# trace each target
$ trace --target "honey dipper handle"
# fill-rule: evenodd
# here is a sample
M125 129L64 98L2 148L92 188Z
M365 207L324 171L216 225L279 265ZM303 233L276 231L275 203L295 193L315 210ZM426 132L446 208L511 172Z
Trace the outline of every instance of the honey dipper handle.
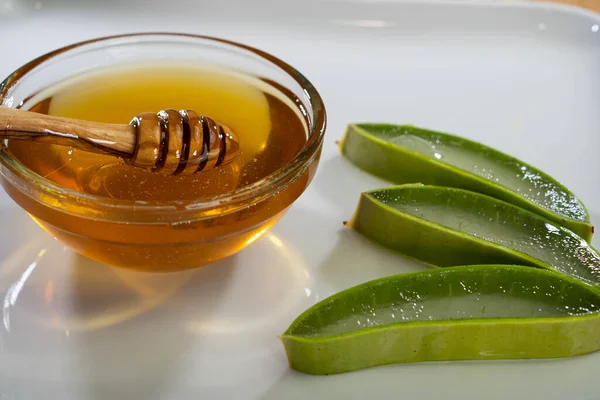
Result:
M241 152L237 137L229 128L217 123L209 117L199 115L192 110L182 110L166 109L156 113L141 113L128 124L112 124L59 117L0 106L0 138L44 142L81 149L85 151L118 156L135 166L168 175L191 174L208 170L230 163Z
M113 124L79 120L53 116L1 106L0 111L0 138L30 140L69 146L91 152L106 154L111 154L128 157L134 152L136 140L135 128L125 124Z

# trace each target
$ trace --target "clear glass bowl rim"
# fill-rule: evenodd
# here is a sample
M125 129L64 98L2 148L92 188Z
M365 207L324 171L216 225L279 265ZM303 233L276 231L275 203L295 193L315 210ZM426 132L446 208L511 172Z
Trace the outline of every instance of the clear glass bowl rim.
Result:
M86 46L103 44L109 47L122 41L141 39L147 42L159 37L194 39L212 42L230 47L236 50L249 52L272 63L298 83L306 95L314 116L310 122L308 140L300 151L290 162L267 177L231 192L215 196L200 198L195 201L158 201L140 202L132 200L115 199L91 195L62 187L30 170L4 151L0 151L0 163L9 171L0 171L4 178L31 197L36 197L39 202L39 196L30 196L33 187L46 198L50 197L61 202L73 202L78 205L78 209L92 208L97 219L99 214L110 215L111 212L121 212L149 213L161 216L161 221L187 219L184 214L189 214L194 220L207 218L216 214L217 209L224 208L226 213L234 212L265 199L281 191L302 175L317 155L322 143L326 127L326 111L321 96L308 79L297 70L277 57L256 48L230 40L209 36L183 33L161 32L143 32L106 36L79 42L57 49L40 56L18 68L0 84L0 102L5 99L24 76L51 59Z

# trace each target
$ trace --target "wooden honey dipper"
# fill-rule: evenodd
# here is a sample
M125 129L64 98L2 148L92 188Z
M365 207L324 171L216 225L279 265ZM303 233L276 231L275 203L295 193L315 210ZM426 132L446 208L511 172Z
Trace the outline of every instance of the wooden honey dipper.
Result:
M145 112L138 115L128 124L112 124L52 116L6 107L0 107L0 138L26 140L69 146L90 152L119 156L131 165L168 175L189 174L205 171L231 162L239 154L239 143L237 137L228 127L218 124L210 118L202 116L191 110L166 109L156 113Z

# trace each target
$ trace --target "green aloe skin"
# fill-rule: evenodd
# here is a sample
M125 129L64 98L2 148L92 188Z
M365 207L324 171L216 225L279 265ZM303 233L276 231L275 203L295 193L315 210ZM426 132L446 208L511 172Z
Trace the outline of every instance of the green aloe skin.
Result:
M590 243L593 232L588 213L582 202L566 188L547 174L519 160L484 145L460 137L406 125L364 123L349 125L340 146L342 154L358 167L365 171L396 184L419 183L460 188L488 195L503 200L541 215L571 230Z
M510 359L567 357L589 353L600 349L600 292L597 288L572 278L545 270L523 266L493 265L443 268L398 275L368 282L343 291L318 303L299 316L281 337L291 368L305 373L322 375L339 373L386 364L429 361Z
M514 158L478 143L454 136L409 126L378 124L354 124L349 126L341 145L342 154L363 170L401 185L362 193L355 214L347 225L377 244L410 258L439 269L393 276L365 283L333 295L310 308L297 318L281 337L291 368L310 374L334 374L386 364L429 361L552 358L575 356L600 350L600 255L589 244L593 231L586 208L570 191L548 175Z
M568 275L591 284L600 285L600 256L588 243L571 231L538 215L503 201L482 194L453 188L413 184L374 190L362 194L355 214L348 225L374 242L408 257L436 267L476 264L516 264L544 268Z

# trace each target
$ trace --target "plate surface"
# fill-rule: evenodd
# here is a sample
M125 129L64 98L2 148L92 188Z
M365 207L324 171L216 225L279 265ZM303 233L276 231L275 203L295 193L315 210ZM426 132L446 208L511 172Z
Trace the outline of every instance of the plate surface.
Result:
M395 398L418 399L598 399L596 378L600 373L600 353L564 360L409 364L383 367L336 376L312 377L290 371L278 337L301 310L332 293L373 278L425 268L377 248L341 226L352 215L360 192L387 184L361 172L340 157L335 144L351 121L379 121L410 123L462 135L496 147L541 168L567 185L589 206L594 222L600 225L600 112L600 17L577 9L539 4L453 2L411 3L387 1L145 1L0 1L1 75L5 76L26 61L60 46L96 36L138 31L174 31L213 35L244 42L277 55L303 72L320 91L328 108L329 122L321 164L314 182L272 232L238 255L198 271L166 275L154 275L115 270L76 255L43 232L1 191L0 196L0 293L2 316L0 323L0 399L335 399Z

